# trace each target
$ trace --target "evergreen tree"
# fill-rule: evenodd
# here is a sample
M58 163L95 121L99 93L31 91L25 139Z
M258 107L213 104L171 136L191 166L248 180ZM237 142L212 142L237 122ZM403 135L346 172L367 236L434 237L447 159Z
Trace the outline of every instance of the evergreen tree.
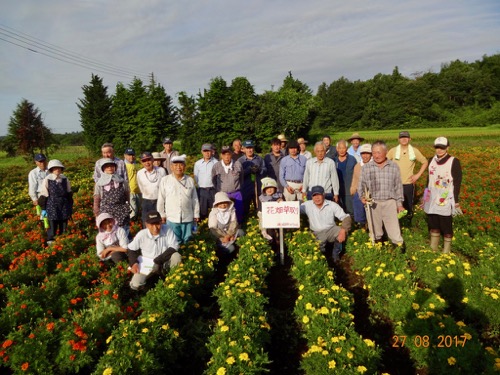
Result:
M77 104L80 114L80 122L83 129L83 134L86 147L95 154L99 154L102 144L111 141L113 137L113 131L111 117L112 101L107 92L107 87L103 85L103 80L99 76L92 74L90 84L82 86L84 97Z
M8 134L4 142L4 147L12 154L14 153L26 155L28 157L32 158L36 152L47 153L47 147L51 144L53 137L51 130L45 125L40 112L32 103L24 98L18 105L10 119L8 126Z

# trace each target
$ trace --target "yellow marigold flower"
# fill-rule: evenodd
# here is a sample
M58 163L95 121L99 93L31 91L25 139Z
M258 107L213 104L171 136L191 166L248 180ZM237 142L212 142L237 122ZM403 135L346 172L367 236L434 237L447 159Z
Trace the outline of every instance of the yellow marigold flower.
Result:
M328 362L328 365L329 369L334 369L336 367L336 363L335 360L332 360Z
M306 310L312 310L312 304L308 302L305 306Z
M375 347L375 343L371 340L369 339L365 339L363 340L368 347Z
M489 296L495 300L499 298L497 294L495 293L493 293Z
M112 368L109 367L107 368L103 371L103 375L111 375L112 373Z
M399 274L394 277L394 278L396 281L400 281L400 280L404 279L405 275L404 277L404 274Z
M224 367L220 367L217 371L217 373L215 374L220 375L225 375L226 373L226 369Z
M248 354L244 352L245 353L241 353L239 356L239 359L242 361L248 361L249 359L249 358Z
M368 369L364 366L358 366L357 369L358 372L362 374L366 372L367 370Z
M323 350L322 353L323 356L326 356L330 353L326 350Z
M106 344L110 344L108 343L112 340L113 336L112 335L108 337L106 341Z
M347 358L352 359L353 358L353 354L351 352L347 352L347 356L346 354Z
M146 322L146 319L144 318L142 318L137 322L142 323Z
M334 350L338 353L341 353L342 352L342 348L340 347L338 347Z
M226 363L228 363L230 365L234 364L236 360L235 359L233 356L231 356L226 359Z
M397 299L401 298L402 296L402 294L396 294L395 297Z
M319 313L325 315L329 313L328 307L327 309L324 305L319 311Z
M449 262L450 265L455 265L456 263L452 258Z
M303 290L304 289L304 285L300 285L299 288L299 290Z
M464 303L468 303L468 297L464 297L461 302Z
M221 331L224 332L229 331L229 327L227 325L223 325L221 328Z
M143 327L142 332L145 333L149 332L149 329L148 328L144 328Z
M419 304L415 303L412 303L412 307L414 310L418 310L420 308Z
M440 272L442 270L441 266L437 266L436 269L437 272Z
M496 354L495 350L491 347L486 347L485 350L492 355L496 355Z
M332 342L336 343L340 342L339 341L338 337L332 337L331 340Z
M438 323L438 324L440 328L444 328L445 326L445 324L441 322Z
M432 303L430 303L429 306L429 308L434 309L435 307L436 306Z
M167 324L165 324L160 327L164 330L168 330L169 329L169 325Z
M302 320L304 324L306 324L310 321L309 320L308 316L304 315Z
M243 336L243 337L245 341L250 341L250 337L247 335Z
M185 295L186 294L182 291L181 290L178 294L182 299Z
M175 337L178 337L179 336L179 332L175 330L174 329L173 333Z
M457 323L456 321L456 325L460 327L463 327L467 325L462 321L458 321Z
M472 337L469 333L465 332L467 333L463 333L465 334L463 335L467 340L471 340L472 338Z
M229 342L229 346L236 346L237 344L237 342L233 340L234 341L231 341Z
M456 359L453 357L449 357L447 360L448 364L451 366L456 364Z
M449 278L453 278L454 276L455 275L451 272L447 274L448 279Z

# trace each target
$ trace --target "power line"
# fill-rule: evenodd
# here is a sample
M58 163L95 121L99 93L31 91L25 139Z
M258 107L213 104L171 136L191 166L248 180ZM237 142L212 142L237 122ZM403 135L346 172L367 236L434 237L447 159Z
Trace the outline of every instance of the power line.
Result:
M117 66L90 59L81 55L49 43L45 42L40 39L33 37L11 28L0 24L0 35L9 39L0 38L4 41L25 49L31 52L38 53L57 60L88 69L94 70L110 74L129 78L134 77L148 78L149 75L140 73L126 68L122 68Z

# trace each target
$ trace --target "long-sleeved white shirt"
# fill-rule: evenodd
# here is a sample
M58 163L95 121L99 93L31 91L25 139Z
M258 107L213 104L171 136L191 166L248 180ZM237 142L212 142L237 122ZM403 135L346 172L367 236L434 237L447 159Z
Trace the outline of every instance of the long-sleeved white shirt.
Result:
M196 218L200 218L200 207L195 185L193 178L184 175L180 181L173 175L167 175L161 179L158 194L157 209L162 217L173 223L182 223L191 222Z

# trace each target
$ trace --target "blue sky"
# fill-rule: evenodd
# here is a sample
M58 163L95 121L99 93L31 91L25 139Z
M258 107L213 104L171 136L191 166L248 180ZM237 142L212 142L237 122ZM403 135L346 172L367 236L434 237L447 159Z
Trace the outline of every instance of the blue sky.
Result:
M174 99L179 91L195 94L207 87L212 78L222 76L229 84L234 77L244 76L253 84L257 93L279 87L289 70L315 92L322 82L330 83L342 76L352 80L366 80L378 73L391 73L395 65L406 76L419 71L439 71L441 64L457 59L472 62L486 55L500 53L500 1L434 0L405 1L391 0L315 0L303 1L289 0L217 1L113 0L60 1L52 0L1 0L0 29L0 135L6 135L10 116L23 97L31 101L41 110L46 124L56 133L81 131L76 103L82 96L82 86L90 82L91 72L102 76L110 94L114 93L116 82L130 83L134 74L118 76L89 67L81 67L44 56L42 48L36 53L11 43L23 44L15 37L37 38L37 42L76 53L83 58L113 66L113 70L127 70L146 77L151 71Z

